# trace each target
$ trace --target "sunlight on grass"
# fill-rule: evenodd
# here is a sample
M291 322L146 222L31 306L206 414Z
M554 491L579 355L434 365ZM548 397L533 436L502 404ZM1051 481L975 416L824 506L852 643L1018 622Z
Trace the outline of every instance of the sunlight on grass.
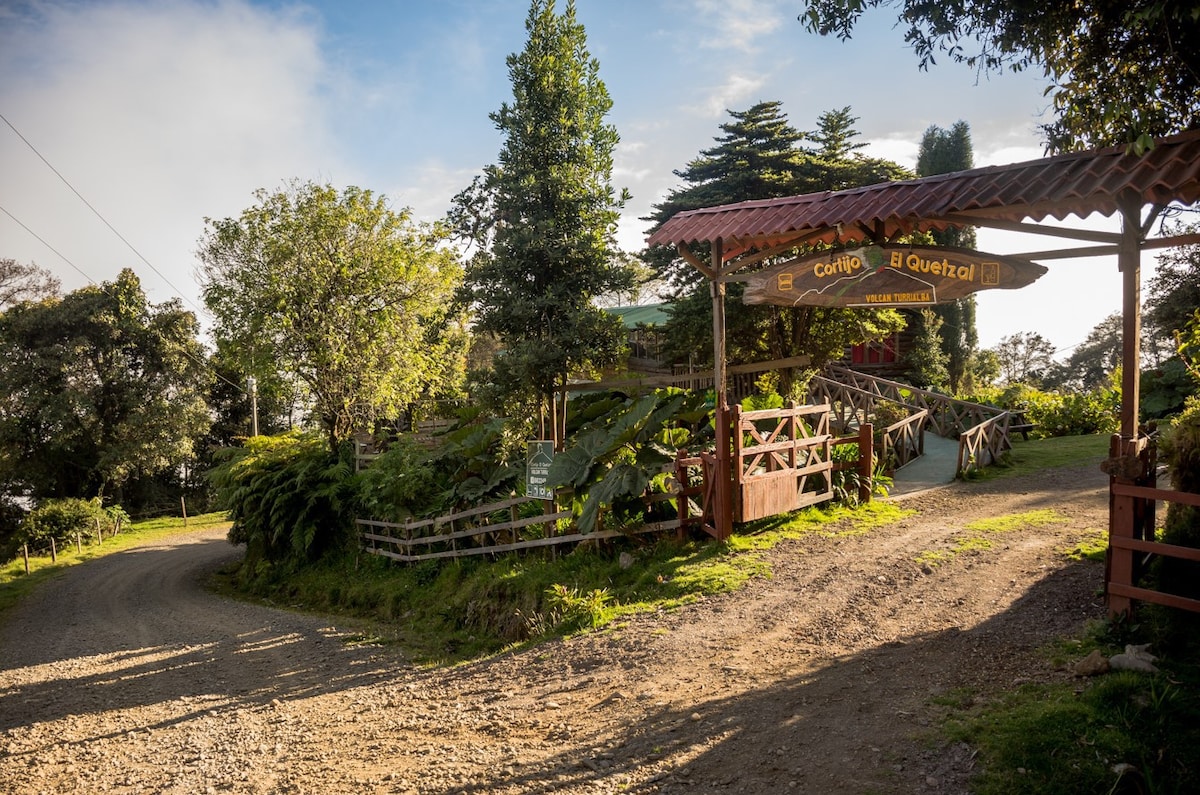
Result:
M1030 440L1013 439L1013 448L1000 463L989 466L973 475L972 479L987 480L1028 475L1049 468L1097 466L1107 457L1110 441L1109 435L1090 435L1086 436L1069 436Z
M1056 524L1065 523L1069 521L1067 517L1051 509L1042 509L1033 511L979 520L966 524L964 529L969 531L987 533L998 533L1011 532Z
M1067 522L1068 518L1053 510L1039 510L989 518L971 522L963 527L968 533L957 535L952 539L951 549L923 551L913 559L919 564L933 568L955 558L958 554L987 551L993 547L992 541L980 534L992 534L1009 533Z

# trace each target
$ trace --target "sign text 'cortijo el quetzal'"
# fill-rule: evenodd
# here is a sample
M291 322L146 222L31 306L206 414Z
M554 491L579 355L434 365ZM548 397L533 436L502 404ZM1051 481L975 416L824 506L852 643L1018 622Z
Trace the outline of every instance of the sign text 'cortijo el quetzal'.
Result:
M1027 286L1046 272L1046 268L1030 261L950 247L870 246L862 248L820 252L786 261L747 276L744 303L795 306L857 307L930 305L961 298L984 289L1012 289Z

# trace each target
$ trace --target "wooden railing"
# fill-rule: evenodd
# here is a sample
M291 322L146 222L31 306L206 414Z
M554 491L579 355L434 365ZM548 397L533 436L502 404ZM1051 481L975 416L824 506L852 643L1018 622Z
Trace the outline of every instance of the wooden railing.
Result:
M924 432L929 414L927 410L880 395L877 390L869 390L821 376L817 376L809 381L810 401L828 403L836 429L845 432L872 422L876 406L881 401L900 406L910 413L907 417L882 429L878 453L881 460L887 461L897 469L924 454Z
M981 469L998 461L1001 456L1012 448L1009 432L1013 416L1010 412L1003 412L961 432L959 436L959 444L956 474L963 474Z
M615 379L571 385L573 391L588 391L615 390L629 392L639 392L664 387L673 387L695 391L714 390L714 370L706 370L687 373L647 376L637 378ZM727 392L730 402L736 402L757 392L755 382L765 372L809 367L812 361L809 355L727 367Z
M880 442L880 456L883 461L888 462L897 469L924 455L924 429L927 419L928 412L922 409L914 412L905 418L883 429Z
M965 431L1006 412L1000 408L958 400L942 394L879 378L837 365L830 365L827 369L833 380L848 384L888 400L928 410L928 427L938 435L948 438L956 438Z
M1029 430L1023 419L1001 408L958 400L942 394L879 378L837 365L828 365L829 378L817 377L810 384L810 390L816 389L823 399L833 390L828 384L839 384L845 389L838 393L839 399L852 406L855 416L873 409L875 400L886 400L925 412L925 425L940 436L959 440L956 476L993 464L1012 447L1009 432L1014 428Z

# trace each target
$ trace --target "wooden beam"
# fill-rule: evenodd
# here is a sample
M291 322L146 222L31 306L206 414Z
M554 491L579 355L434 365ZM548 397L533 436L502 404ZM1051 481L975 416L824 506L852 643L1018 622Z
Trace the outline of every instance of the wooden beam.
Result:
M1083 258L1088 257L1111 256L1119 254L1120 247L1115 245L1107 245L1105 246L1097 246L1015 253L1007 256L1019 257L1034 261L1043 260Z
M725 284L716 279L710 282L712 296L714 349L714 382L716 394L715 418L716 444L714 527L718 540L723 540L732 534L730 435L726 380L726 369ZM712 269L716 274L722 271L724 246L723 239L712 240Z
M1120 244L1121 234L1096 230L1075 229L1050 225L1016 222L991 218L984 215L974 216L968 211L941 216L937 219L964 225L980 226L1025 233L1110 244Z
M699 259L684 242L677 244L677 251L681 257L708 278L715 281L717 278L717 273Z

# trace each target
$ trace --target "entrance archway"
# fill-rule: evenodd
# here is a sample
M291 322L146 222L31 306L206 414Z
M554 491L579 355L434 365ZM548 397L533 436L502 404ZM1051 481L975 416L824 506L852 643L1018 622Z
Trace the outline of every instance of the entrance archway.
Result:
M717 532L723 536L731 530L730 435L725 377L725 289L740 270L809 245L885 245L913 233L972 226L1023 232L1076 242L1072 248L1029 252L1001 252L1036 262L1091 257L1114 259L1122 277L1123 346L1121 423L1106 470L1110 475L1108 602L1110 613L1127 613L1134 598L1166 602L1134 587L1134 553L1154 541L1145 537L1145 517L1162 494L1147 486L1147 439L1138 432L1141 318L1141 256L1143 251L1200 243L1200 235L1151 235L1154 223L1170 204L1200 202L1200 130L1158 140L1153 148L1139 157L1120 148L1094 150L842 191L754 201L681 212L664 223L648 239L649 246L671 246L709 280L712 295L717 416ZM1084 219L1095 214L1121 217L1120 233L1071 227L1064 222L1070 216ZM1174 599L1168 603L1200 611L1200 602Z

